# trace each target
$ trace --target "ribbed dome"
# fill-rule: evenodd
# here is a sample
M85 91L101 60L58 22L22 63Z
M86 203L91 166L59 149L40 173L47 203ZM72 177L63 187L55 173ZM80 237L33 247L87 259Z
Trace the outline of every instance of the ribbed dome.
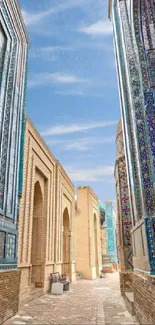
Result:
M99 209L100 211L104 211L105 213L105 206L100 200L99 203Z
M122 131L122 124L121 119L118 124L116 135L116 140L117 138Z

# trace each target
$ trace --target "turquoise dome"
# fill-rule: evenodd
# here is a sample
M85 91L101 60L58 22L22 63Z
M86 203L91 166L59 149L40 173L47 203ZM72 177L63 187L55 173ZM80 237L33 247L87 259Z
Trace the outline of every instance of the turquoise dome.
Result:
M105 206L100 200L99 203L99 209L100 211L104 211L105 213Z

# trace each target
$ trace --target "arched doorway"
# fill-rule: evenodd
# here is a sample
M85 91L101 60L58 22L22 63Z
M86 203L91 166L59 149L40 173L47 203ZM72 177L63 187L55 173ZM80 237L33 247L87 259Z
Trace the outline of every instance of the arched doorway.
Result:
M63 271L62 269L63 274L66 274L69 278L71 273L70 270L70 233L69 216L68 210L66 207L63 213Z
M41 189L39 181L38 180L35 184L34 189L34 197L33 218L32 239L32 245L31 258L32 268L31 281L35 286L36 287L43 287L44 277L44 271L45 253L44 255L45 245L44 226L43 205L43 198Z
M97 233L97 218L95 213L94 216L94 265L96 268L96 275L98 275L98 242L97 238L98 240Z

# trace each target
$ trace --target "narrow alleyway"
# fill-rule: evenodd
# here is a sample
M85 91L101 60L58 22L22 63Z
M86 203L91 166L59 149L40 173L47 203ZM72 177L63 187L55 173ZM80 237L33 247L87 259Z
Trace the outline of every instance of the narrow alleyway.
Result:
M9 320L4 324L20 325L42 324L66 324L64 325L73 324L104 324L108 325L113 324L119 324L123 325L128 324L138 324L135 319L128 312L125 307L123 299L120 294L119 287L119 273L112 273L114 274L109 274L104 278L92 281L84 280L79 280L75 283L71 285L71 290L60 296L46 295L32 301L24 306L19 311L20 314Z

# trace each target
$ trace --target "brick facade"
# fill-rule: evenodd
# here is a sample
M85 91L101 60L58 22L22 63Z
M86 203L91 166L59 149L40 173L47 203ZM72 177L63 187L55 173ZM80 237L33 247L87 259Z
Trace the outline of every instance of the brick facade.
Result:
M42 289L42 293L46 293L50 291L50 282L49 277L50 273L57 271L61 273L65 271L71 280L75 280L75 260L74 253L75 247L74 242L75 238L74 223L75 211L74 192L74 188L68 176L60 164L52 154L44 141L29 119L27 117L26 126L25 153L24 162L24 173L23 196L21 201L19 221L18 266L21 270L20 301L21 304L31 299L36 288ZM66 264L66 268L64 271L64 256L63 247L64 237L68 245L69 257L65 258ZM67 233L63 234L63 226L64 211L67 211L68 225ZM39 289L37 294L40 294Z
M120 271L119 273L120 277L120 290L122 295L124 296L124 293L127 292L132 292L133 290L133 273L132 271L128 272L127 271L125 272Z
M95 194L90 187L79 187L77 193L77 199L76 222L76 265L77 271L87 279L94 279L99 276L102 268L101 253L100 225L100 217L99 212L98 199Z
M135 312L137 319L140 323L141 324L155 324L155 276L147 275L144 273L135 271L133 275L133 279L134 297L134 304Z
M72 183L67 174L60 163L57 160L56 167L56 192L55 197L56 202L55 215L56 219L55 238L55 271L59 271L61 273L67 273L70 279L74 281L76 277L75 256L75 206L74 191L74 187ZM68 220L68 225L66 225L66 217Z
M0 274L0 324L2 324L2 323L16 314L18 310L19 297L20 279L20 271L18 270L11 270L7 271L1 271Z

